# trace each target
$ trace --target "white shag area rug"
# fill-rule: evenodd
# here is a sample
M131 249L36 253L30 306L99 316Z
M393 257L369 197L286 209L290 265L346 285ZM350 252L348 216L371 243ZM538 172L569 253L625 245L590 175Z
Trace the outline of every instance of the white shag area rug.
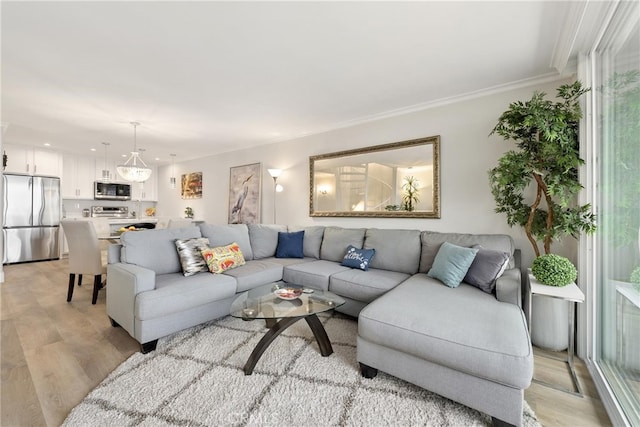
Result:
M299 321L274 340L258 362L252 375L246 377L242 369L252 350L267 330L262 319L249 322L227 317L183 331L159 341L157 350L145 355L137 352L116 369L75 408L64 422L65 426L350 426L483 426L492 424L489 416L381 372L373 380L361 377L356 358L357 321L336 314L319 315L332 343L334 354L322 358L312 333L304 320ZM533 412L525 402L524 426L540 426Z

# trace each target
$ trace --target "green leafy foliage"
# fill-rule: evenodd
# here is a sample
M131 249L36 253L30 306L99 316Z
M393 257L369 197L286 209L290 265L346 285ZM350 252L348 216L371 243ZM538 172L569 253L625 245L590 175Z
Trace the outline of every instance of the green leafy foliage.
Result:
M411 176L404 177L404 182L402 186L402 208L407 211L413 211L419 201L419 181L415 177Z
M630 281L635 289L639 291L640 293L640 266L637 266L632 272L630 276Z
M575 267L567 258L554 254L545 254L534 259L531 270L535 278L541 283L547 285L560 287L565 286L575 281L577 277L577 271Z
M545 92L536 92L528 102L519 101L511 103L508 110L502 114L491 134L495 133L507 140L514 140L518 149L505 153L499 160L497 166L489 171L491 191L496 202L496 212L506 214L509 226L519 225L524 228L537 256L541 254L537 242L543 241L545 253L549 253L551 242L567 234L577 237L582 232L591 233L595 231L595 217L589 205L575 206L575 197L582 188L578 178L578 169L584 162L579 156L578 130L582 112L577 98L589 90L582 87L580 81L558 87L558 102L547 100ZM531 203L526 203L524 194L532 185L536 190L536 199Z
M616 248L636 243L637 232L640 227L640 160L640 119L640 70L631 70L623 73L616 73L598 89L602 97L602 116L610 120L605 124L610 131L606 134L606 162L612 166L608 168L608 176L602 180L601 194L604 198L603 202L611 207L602 214L602 233Z

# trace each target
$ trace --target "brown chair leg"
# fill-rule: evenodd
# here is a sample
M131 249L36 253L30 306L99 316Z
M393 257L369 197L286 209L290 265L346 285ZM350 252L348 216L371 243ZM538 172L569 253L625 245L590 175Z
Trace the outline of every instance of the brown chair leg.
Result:
M101 282L101 275L95 275L94 278L93 292L92 303L93 304L95 305L97 301L98 293L102 285Z
M68 293L67 298L67 302L70 302L72 298L74 287L75 278L75 274L71 273L69 276Z
M78 279L78 286L81 286L82 285L82 281L83 275L81 274L79 274Z

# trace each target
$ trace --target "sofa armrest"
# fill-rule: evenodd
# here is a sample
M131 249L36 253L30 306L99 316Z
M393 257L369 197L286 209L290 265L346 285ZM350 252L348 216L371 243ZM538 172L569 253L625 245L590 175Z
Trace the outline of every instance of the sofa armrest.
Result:
M502 276L496 280L496 297L499 301L514 304L522 308L522 297L521 276L521 272L519 268L512 268L505 271Z
M108 264L112 264L119 263L121 259L121 253L122 245L120 244L110 244L107 248L107 260Z
M136 297L139 293L155 289L155 283L156 275L154 271L146 268L131 264L121 263L116 263L107 265L107 285L106 290L107 296L106 301L107 315L125 329L132 337L136 337L134 326L135 301Z

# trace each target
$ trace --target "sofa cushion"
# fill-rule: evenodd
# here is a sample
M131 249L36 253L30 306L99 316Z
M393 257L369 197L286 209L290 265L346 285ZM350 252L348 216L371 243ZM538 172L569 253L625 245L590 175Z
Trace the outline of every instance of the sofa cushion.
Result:
M156 288L152 291L139 293L135 299L135 318L141 320L148 320L163 317L171 314L184 312L186 316L191 308L232 297L236 290L236 281L231 277L223 275L201 274L185 277L180 273L156 275Z
M239 267L245 264L245 260L238 244L235 242L229 245L211 248L206 248L201 251L202 255L211 273L220 274L227 270Z
M329 287L329 277L334 274L344 271L351 270L347 267L341 266L340 263L323 260L314 261L285 266L283 273L283 279L285 282L326 291Z
M180 239L189 239L202 237L200 230L196 227L187 227L189 228L169 229L157 229L134 232L126 232L121 235L120 240L122 245L121 254L121 262L137 265L152 270L157 274L178 273L182 273L182 268L175 244L175 240Z
M316 259L320 259L320 250L323 238L325 226L311 226L305 227L295 226L291 226L287 229L292 232L304 230L305 232L303 243L303 251L305 257L311 257Z
M515 268L515 261L513 257L515 246L513 240L510 235L496 234L472 234L450 233L442 233L430 231L422 231L421 236L422 246L419 273L426 273L431 269L433 262L441 244L445 241L463 247L470 247L474 245L479 245L486 249L507 252L510 256L508 268Z
M316 261L316 259L311 257L299 258L279 258L271 257L263 259L263 261L267 261L281 265L284 267L291 265L300 264L302 263Z
M202 255L201 251L209 246L209 242L207 238L195 238L191 239L177 239L175 243L181 263L183 275L186 276L190 276L201 272L205 272L209 271L207 264Z
M370 263L376 252L375 249L358 249L351 245L349 245L341 263L341 265L352 268L356 268L364 271L368 271Z
M260 259L274 256L275 255L278 242L278 232L286 231L287 230L286 226L280 225L258 224L248 224L250 243L253 255L253 259Z
M434 260L432 267L427 274L428 276L439 280L446 285L450 287L456 287L460 285L473 261L479 249L467 248L444 242L441 246Z
M207 237L209 239L211 247L216 247L228 245L234 242L238 243L241 250L246 261L254 259L249 235L248 226L245 224L237 224L215 225L203 223L199 225L203 237Z
M304 230L300 231L294 232L278 232L278 243L276 251L276 258L304 258L303 246Z
M262 285L282 280L283 272L283 266L279 264L262 259L249 261L243 266L225 271L224 274L235 278L237 283L237 288L236 292L242 292L256 287Z
M373 259L370 266L372 268L401 272L409 274L414 274L418 272L421 248L420 230L379 229L371 228L366 230L363 249L376 249L376 255Z
M478 245L472 246L478 249L476 256L464 278L464 282L474 286L488 293L492 293L495 287L495 281L502 275L509 263L509 254L505 252L485 249Z
M324 231L324 236L322 242L320 254L320 259L330 261L341 262L346 252L348 246L351 245L357 248L362 248L364 240L365 228L355 229L336 227L326 227Z
M499 302L493 296L464 283L456 288L449 288L423 274L416 274L361 310L358 323L358 335L368 341L400 351L449 368L520 389L529 387L533 371L533 356L524 314L516 305Z
M333 274L329 280L329 291L345 297L364 302L371 302L410 277L409 274L377 269L371 269L364 271L357 269L351 269L346 271Z

